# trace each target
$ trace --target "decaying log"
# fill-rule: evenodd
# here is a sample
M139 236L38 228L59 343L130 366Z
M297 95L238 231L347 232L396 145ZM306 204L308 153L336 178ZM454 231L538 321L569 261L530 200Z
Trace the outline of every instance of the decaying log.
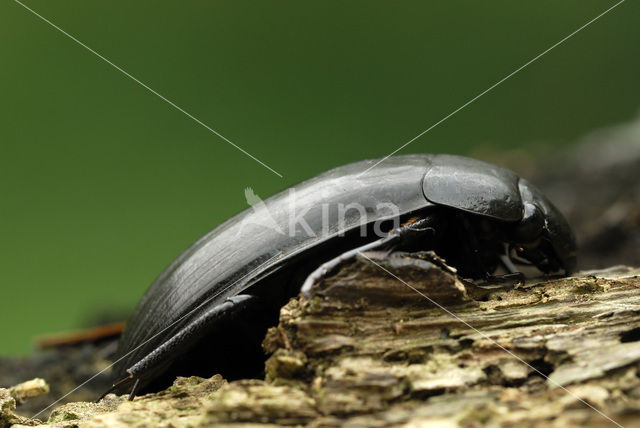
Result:
M48 423L52 426L102 426L106 425L167 426L251 425L332 427L451 426L640 426L640 269L621 267L581 273L573 277L536 280L519 285L499 284L481 287L463 281L431 253L366 254L346 263L315 287L310 298L293 298L281 311L279 325L269 330L263 345L268 354L265 380L244 380L227 383L218 375L210 379L180 378L167 391L136 398L132 403L110 394L102 403L71 403L55 409ZM0 425L21 422L9 405L3 404Z

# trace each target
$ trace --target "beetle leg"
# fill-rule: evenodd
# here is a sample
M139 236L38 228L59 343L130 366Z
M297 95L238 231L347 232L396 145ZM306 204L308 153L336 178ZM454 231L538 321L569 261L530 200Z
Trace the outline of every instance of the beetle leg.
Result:
M97 403L103 399L106 395L115 391L125 385L135 380L132 376L127 376L127 377L121 380L114 384L97 399L96 402Z
M516 273L520 272L519 271L514 264L510 258L508 254L508 249L507 249L504 254L500 255L499 258L500 262L507 272L512 274Z
M475 266L478 273L483 281L487 283L495 282L504 283L513 281L514 285L523 282L525 278L524 274L518 271L509 258L509 248L505 249L503 254L498 256L499 263L506 269L507 273L502 275L493 275L485 265L479 252L480 248L480 244L478 238L474 229L469 222L466 216L457 212L457 216L467 239L465 249L468 253L471 261Z
M389 235L377 240L345 252L338 256L322 264L308 275L301 288L301 292L305 297L309 298L311 288L330 272L345 261L355 257L362 252L385 249L390 252L395 250L400 247L409 247L415 244L419 238L423 238L425 234L434 232L432 225L434 220L430 217L425 217L400 226L400 227L391 231Z
M483 262L479 252L480 250L480 246L478 238L475 231L466 215L465 215L460 212L455 212L454 215L460 227L460 232L464 233L459 240L459 244L462 248L461 252L467 256L467 263L473 266L473 277L478 277L487 278L491 275L487 268Z
M129 395L128 400L131 401L133 400L135 396L139 386L140 382L140 378L136 378Z
M509 282L513 282L513 284L508 284L511 285L523 284L525 279L525 275L516 268L507 254L499 255L500 262L507 272L506 274L499 275L495 275L487 273L484 278L484 281L488 283L494 282L503 283Z
M508 273L504 275L500 275L496 276L495 275L491 275L490 279L501 281L508 281L515 280L516 283L524 283L525 277L523 273L518 270L511 260L507 253L498 256L502 265Z
M244 294L227 298L224 302L210 308L183 327L173 336L126 370L130 376L113 387L110 392L131 381L136 380L129 396L129 400L133 400L141 381L160 367L164 367L179 355L184 353L206 334L218 321L231 318L239 312L259 300L257 296Z
M525 275L521 272L515 272L511 273L497 275L489 275L485 277L485 281L489 283L494 282L498 282L502 283L514 281L512 282L514 283L509 285L515 285L524 283Z

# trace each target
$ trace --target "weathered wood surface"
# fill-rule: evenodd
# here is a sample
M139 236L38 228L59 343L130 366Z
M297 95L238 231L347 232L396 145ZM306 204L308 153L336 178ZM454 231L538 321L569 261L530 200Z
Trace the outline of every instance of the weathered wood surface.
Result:
M622 267L584 273L575 277L531 282L520 286L485 289L464 283L427 253L410 256L399 252L388 256L371 253L343 265L335 274L316 286L312 299L295 298L281 310L280 324L270 330L263 345L270 356L266 364L266 379L226 383L218 375L206 381L198 378L181 379L167 391L137 398L132 403L111 395L100 403L70 403L54 411L49 422L51 426L208 426L214 424L237 426L249 424L256 426L306 425L315 427L512 426L640 426L640 270ZM1 422L16 423L10 396L0 390Z

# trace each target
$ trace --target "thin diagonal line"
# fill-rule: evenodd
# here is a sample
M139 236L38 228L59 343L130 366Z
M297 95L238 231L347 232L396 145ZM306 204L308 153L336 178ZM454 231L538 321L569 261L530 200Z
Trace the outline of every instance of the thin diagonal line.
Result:
M537 60L587 27L626 1L627 0L621 0L609 8L574 31L524 64L477 95L469 100L465 103L408 141L377 162L366 170L357 175L359 176L364 174L384 161L413 142L445 121L477 100Z
M581 398L573 392L551 379L539 370L532 366L509 350L504 347L484 333L480 331L449 310L415 288L391 272L362 253L357 253L382 270L408 287L420 295L455 319L474 331L483 337L539 374L551 383L567 392L575 398L592 409L600 415L620 428L624 428L623 426Z
M203 127L246 155L281 178L284 176L278 172L218 132L179 106L156 91L114 63L70 34L18 0L13 1L18 4L46 23L95 55L129 78L179 111Z
M207 304L233 286L253 274L260 269L261 266L281 256L282 254L278 253L264 262L258 267L230 284L226 285L222 290L208 298L199 305L176 320L158 332L135 347L115 361L86 380L46 407L42 409L28 419L31 420L63 400L71 394L85 385L94 379L102 373L106 371L135 351L156 337L174 326L180 322L185 318L192 314Z

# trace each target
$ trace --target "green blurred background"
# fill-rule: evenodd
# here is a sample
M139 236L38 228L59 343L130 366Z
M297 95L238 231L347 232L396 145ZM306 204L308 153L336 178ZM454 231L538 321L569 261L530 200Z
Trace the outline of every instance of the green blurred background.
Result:
M263 198L332 166L363 158L385 155L614 4L603 0L544 1L354 2L255 2L61 1L28 0L29 6L284 175L280 179L11 0L0 1L0 290L1 356L29 353L34 336L85 326L104 313L125 317L157 274L188 245L217 224L246 207L243 189L250 185ZM597 128L632 119L640 106L640 3L628 1L405 149L402 153L421 152L481 153L564 145Z

